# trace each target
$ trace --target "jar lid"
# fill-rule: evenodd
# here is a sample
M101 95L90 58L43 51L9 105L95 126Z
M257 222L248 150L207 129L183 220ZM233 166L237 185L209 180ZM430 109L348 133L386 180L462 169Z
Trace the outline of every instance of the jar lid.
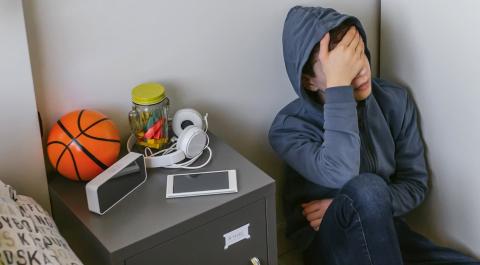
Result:
M165 99L165 90L164 86L158 83L143 83L133 88L131 94L133 103L141 105L149 105L158 103Z

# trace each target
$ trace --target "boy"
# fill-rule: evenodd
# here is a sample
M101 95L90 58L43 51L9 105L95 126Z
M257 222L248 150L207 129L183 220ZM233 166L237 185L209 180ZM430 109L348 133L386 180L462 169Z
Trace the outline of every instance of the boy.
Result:
M269 135L271 145L279 155L293 170L287 174L284 202L287 221L287 235L304 248L304 259L306 264L440 264L480 264L473 259L453 250L437 247L427 239L409 229L401 217L419 205L426 196L428 176L425 163L423 145L417 126L416 109L406 90L383 80L371 78L368 50L366 46L366 35L360 22L354 17L341 14L332 9L297 7L291 9L286 18L283 36L284 57L288 76L299 97L281 110L273 122Z

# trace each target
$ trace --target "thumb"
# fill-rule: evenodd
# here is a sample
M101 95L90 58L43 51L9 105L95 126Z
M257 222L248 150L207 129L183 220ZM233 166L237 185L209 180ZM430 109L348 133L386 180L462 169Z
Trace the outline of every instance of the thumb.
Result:
M328 49L330 38L330 36L328 32L327 32L321 40L320 42L319 59L327 58L328 56Z

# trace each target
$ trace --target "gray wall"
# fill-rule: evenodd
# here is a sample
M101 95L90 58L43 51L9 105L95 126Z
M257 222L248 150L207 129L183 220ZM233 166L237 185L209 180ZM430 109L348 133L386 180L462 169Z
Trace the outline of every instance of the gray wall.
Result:
M0 87L2 94L0 98L0 180L16 188L19 194L25 194L33 197L46 209L50 210L45 171L35 99L27 42L23 10L21 1L0 0Z
M480 2L472 0L467 1L441 0L424 0L415 2L404 0L383 0L381 7L381 76L396 81L409 87L418 106L431 173L431 192L425 204L410 219L411 223L441 244L457 248L480 257L480 231L478 227L480 216L480 205L477 201L480 187L480 166L479 159L480 139L477 134L480 130L478 101L480 96L478 85L480 74L480 39L478 32Z

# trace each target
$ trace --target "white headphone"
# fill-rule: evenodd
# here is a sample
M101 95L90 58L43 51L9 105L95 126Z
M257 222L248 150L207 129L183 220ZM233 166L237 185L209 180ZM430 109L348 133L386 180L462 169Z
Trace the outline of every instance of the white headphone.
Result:
M145 162L147 168L156 168L158 167L171 168L198 169L203 167L209 163L212 157L212 151L209 146L209 138L206 132L208 129L208 112L203 118L197 110L187 108L179 110L175 113L172 123L172 127L175 134L178 138L172 137L174 143L168 148L154 153L149 147L145 148ZM206 148L209 152L209 157L204 163L198 166L189 166L193 163L202 155ZM136 140L135 136L131 135L127 142L127 150L130 152L134 145ZM188 159L187 162L183 160Z

